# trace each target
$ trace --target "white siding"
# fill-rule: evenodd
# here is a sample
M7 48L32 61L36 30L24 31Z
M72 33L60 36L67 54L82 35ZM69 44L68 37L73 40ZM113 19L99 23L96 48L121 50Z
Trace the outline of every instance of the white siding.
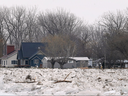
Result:
M80 65L81 63L84 64L80 67L88 67L89 63L89 58L87 57L70 57L71 59L75 59L73 60L68 60L68 63L64 64L63 68L76 68L81 66L76 66L79 65L75 62L78 61L80 61ZM50 62L47 61L51 59L48 57L44 57L42 60L43 64L43 68L51 68L52 66ZM60 64L56 62L54 66L54 68L60 68ZM75 60L76 60L77 61L75 61Z
M22 59L21 61L21 65L25 65L25 61L27 61Z
M1 66L4 66L4 60L3 59L1 60L2 62Z
M125 68L128 68L128 64L125 64Z
M60 68L60 65L57 61L54 66L54 68Z
M13 60L17 60L17 54L14 55L7 59L7 67L13 67L17 64L12 64L11 60L12 61Z
M0 61L2 61L1 67L2 66L6 66L7 64L6 65L7 60L5 59L4 59Z
M44 68L48 68L48 63L46 59L44 57L42 60L43 64L42 67Z
M66 67L66 69L69 68L76 68L76 63L75 62L73 63L67 63L63 65L64 70ZM56 62L54 66L54 68L60 68L60 64Z
M2 66L9 67L13 67L17 64L12 64L12 60L17 60L17 54L15 54L6 59L3 59L2 62L3 63Z
M81 66L80 65L79 66L77 66L77 63L74 60L73 63L70 62L70 63L68 62L68 63L64 64L63 68L65 69L66 68L67 69L67 68L88 67L88 61L80 61L83 62L82 64L80 62ZM43 68L52 68L52 66L51 63L44 59L42 61L43 62ZM54 68L60 68L60 64L56 62L54 66ZM83 64L83 63L85 63ZM85 65L83 66L83 65Z

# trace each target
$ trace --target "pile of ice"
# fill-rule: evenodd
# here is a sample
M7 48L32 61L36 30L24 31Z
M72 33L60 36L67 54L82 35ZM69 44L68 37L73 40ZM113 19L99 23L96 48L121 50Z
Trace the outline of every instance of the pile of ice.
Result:
M38 69L12 68L0 68L0 94L11 94L9 95L15 94L16 96L19 95L95 95L99 96L114 95L128 95L128 70L126 69L107 69L103 70L99 69L56 69ZM73 81L71 82L61 82L55 83L55 81L62 80L64 80L65 78L69 73L69 75L66 79L68 81ZM32 80L28 80L25 78L29 75L30 75ZM28 82L31 81L33 82Z

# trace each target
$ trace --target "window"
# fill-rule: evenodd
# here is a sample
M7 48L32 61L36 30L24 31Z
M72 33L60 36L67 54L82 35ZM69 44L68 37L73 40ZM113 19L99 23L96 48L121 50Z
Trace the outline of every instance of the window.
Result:
M68 63L73 63L73 60L68 60Z
M80 63L80 61L76 61L76 63Z
M28 60L26 60L25 63L26 65L29 64Z
M38 58L37 60L36 58L34 61L34 64L38 64L39 62Z
M17 64L18 63L17 60L13 60L12 59L11 64Z

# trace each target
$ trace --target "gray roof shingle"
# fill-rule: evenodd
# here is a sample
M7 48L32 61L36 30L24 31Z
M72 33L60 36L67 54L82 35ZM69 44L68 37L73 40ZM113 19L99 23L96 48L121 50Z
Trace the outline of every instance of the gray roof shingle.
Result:
M41 52L45 52L45 47L46 43L32 42L22 42L20 50L18 52L18 57L16 58L21 59L25 59L29 58L38 51L39 47L41 47L39 48L43 51Z

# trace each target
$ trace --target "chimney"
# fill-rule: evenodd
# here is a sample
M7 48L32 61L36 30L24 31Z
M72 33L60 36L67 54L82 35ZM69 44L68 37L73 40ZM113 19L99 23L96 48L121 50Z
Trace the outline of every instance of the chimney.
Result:
M14 45L7 45L7 55L13 52L14 50Z

